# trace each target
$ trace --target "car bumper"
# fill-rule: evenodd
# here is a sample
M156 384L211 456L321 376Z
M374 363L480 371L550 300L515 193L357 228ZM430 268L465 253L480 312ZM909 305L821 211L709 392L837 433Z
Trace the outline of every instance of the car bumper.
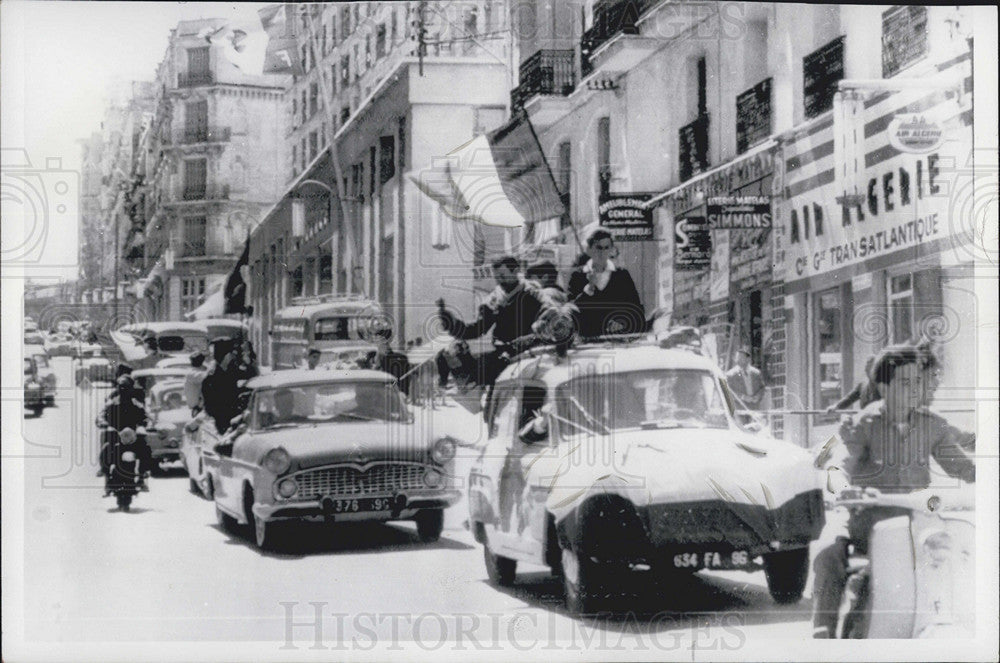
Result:
M270 503L256 503L253 507L254 514L265 521L303 519L321 519L340 522L346 521L398 520L411 518L424 509L443 509L457 502L462 494L457 488L444 490L404 491L394 495L388 493L364 495L332 495L319 500L285 501ZM363 511L344 513L334 513L327 500L354 500L355 499L384 498L394 500L401 500L393 510Z
M638 509L638 515L643 522L651 545L656 550L743 550L756 554L803 546L818 538L825 523L825 516L822 493L818 489L801 493L775 509L768 509L766 505L740 503L717 500L682 503L657 504Z

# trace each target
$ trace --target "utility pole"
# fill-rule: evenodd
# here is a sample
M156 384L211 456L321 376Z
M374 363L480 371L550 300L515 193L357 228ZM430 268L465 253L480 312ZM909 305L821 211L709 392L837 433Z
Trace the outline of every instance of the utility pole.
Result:
M323 70L317 70L320 88L321 110L325 118L329 119L331 123L331 132L329 149L334 172L335 186L340 205L342 222L344 227L344 239L353 250L350 260L351 269L348 274L349 288L354 282L354 256L362 256L354 238L353 223L347 203L337 145L334 139L335 132L332 114L329 107L330 99L330 89ZM310 4L302 6L302 10L305 14L309 45L312 58L313 69L318 69L318 59L324 55L319 48L319 40L312 22L312 10L314 5ZM367 293L370 278L363 278L362 292ZM331 251L335 250L331 242ZM334 264L336 256L332 256Z

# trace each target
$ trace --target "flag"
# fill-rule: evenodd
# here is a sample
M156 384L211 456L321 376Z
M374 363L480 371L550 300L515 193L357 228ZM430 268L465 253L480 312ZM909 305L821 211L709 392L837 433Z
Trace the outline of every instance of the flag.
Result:
M410 178L419 189L438 204L446 215L457 221L474 221L488 225L507 228L517 228L559 217L565 212L562 200L536 135L526 114L520 113L504 126L494 131L474 138L434 163L431 167Z
M259 15L263 30L267 33L269 39L266 50L263 72L281 74L289 73L299 75L305 73L302 69L298 53L298 45L294 36L288 28L287 12L293 5L270 5L259 10Z
M225 303L223 313L228 314L234 313L247 314L253 312L246 307L248 281L245 277L244 268L249 269L250 239L248 235L242 254L227 279L223 291Z
M265 30L259 14L248 7L240 7L236 16L217 28L205 28L198 34L214 46L220 47L225 58L244 73L251 75L260 75L264 73L264 66L268 48L269 36Z

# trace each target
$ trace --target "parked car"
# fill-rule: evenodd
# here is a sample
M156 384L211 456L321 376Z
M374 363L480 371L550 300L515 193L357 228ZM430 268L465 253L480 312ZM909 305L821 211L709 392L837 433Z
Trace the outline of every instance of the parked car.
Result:
M166 382L183 381L186 376L190 371L190 364L187 369L181 367L161 368L148 368L136 370L131 373L136 385L144 390L147 396L147 402L154 386L162 382Z
M23 390L24 408L33 412L35 417L39 417L43 413L45 406L45 396L43 387L38 376L38 371L34 357L24 357L23 361L24 373Z
M161 463L181 459L180 446L185 424L191 420L191 411L184 400L184 381L166 380L155 384L147 394L147 409L150 425L156 432L147 436L147 441L151 449L154 460Z
M323 519L327 521L383 521L416 520L418 536L424 542L437 540L442 532L444 509L460 498L453 467L455 444L451 438L436 438L417 425L392 376L372 370L318 371L290 369L255 378L246 383L250 391L243 422L233 432L212 446L204 445L200 450L220 525L230 530L237 523L250 524L259 548L273 547L285 525L304 519Z
M50 365L49 356L44 346L40 345L24 345L24 356L33 358L36 366L38 379L43 388L45 404L52 407L55 403L55 397L57 389L57 379L54 368Z
M782 604L800 599L809 571L809 543L819 537L826 517L818 477L804 448L745 429L736 417L736 408L721 371L711 360L689 350L663 349L650 340L628 343L579 346L562 357L542 350L516 360L498 379L487 409L488 436L471 470L469 486L470 525L477 541L483 545L488 578L497 585L512 585L519 562L547 565L562 578L568 607L574 613L589 613L630 581L637 587L655 586L681 573L708 570L764 570L772 597ZM643 572L658 582L643 581Z

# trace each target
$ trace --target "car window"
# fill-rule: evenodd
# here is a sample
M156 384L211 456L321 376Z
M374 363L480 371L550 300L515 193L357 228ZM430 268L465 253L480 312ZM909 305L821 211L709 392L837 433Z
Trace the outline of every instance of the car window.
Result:
M491 404L491 414L489 424L489 437L493 438L500 435L511 436L513 431L516 405L515 393L511 384L498 386L494 393Z
M725 402L718 383L710 372L704 370L684 369L659 369L580 377L560 385L556 396L558 416L565 425L561 426L562 434L570 436L588 432L605 433L615 430L645 427L685 428L728 428L730 424Z
M530 385L526 385L522 391L520 407L520 414L518 420L518 431L522 428L536 417L536 413L544 405L547 392L544 387Z
M331 422L344 423L363 421L402 421L408 417L398 389L393 384L377 381L356 382L340 382L333 384L305 385L264 390L257 393L254 399L251 427L260 430L288 425Z

